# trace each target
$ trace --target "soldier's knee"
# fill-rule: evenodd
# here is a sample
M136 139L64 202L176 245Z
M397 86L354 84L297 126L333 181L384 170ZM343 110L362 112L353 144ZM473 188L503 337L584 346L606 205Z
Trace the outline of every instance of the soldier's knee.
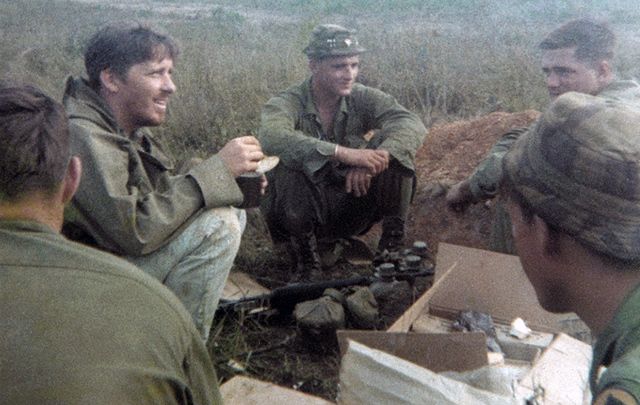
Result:
M307 233L313 230L313 219L311 213L305 211L300 209L292 209L287 211L283 219L283 227L287 230L289 234L295 235Z
M224 241L232 247L238 249L246 223L246 214L244 210L240 210L230 207L210 209L203 214L209 224L208 228L210 232L208 238L214 241Z

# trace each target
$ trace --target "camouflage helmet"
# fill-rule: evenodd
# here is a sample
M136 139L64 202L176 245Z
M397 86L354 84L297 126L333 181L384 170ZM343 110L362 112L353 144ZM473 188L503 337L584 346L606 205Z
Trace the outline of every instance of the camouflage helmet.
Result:
M607 256L626 261L640 260L640 107L621 101L571 92L558 97L537 122L533 128L518 140L502 162L506 180L540 218L550 225L575 238L585 246Z
M350 30L338 25L330 24L322 24L315 27L311 35L311 39L308 45L303 51L309 58L317 59L334 56L345 56L356 55L365 52L365 48L360 46L354 30Z

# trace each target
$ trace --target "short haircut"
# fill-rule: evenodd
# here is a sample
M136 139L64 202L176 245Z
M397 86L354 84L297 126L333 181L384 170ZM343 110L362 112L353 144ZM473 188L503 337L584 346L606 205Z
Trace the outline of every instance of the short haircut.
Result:
M602 60L609 60L613 59L616 42L615 34L608 28L607 24L603 22L599 22L589 19L578 19L567 22L553 31L540 43L539 48L543 50L552 50L576 47L575 55L578 60L594 64Z
M109 25L101 29L89 40L85 53L85 67L91 86L97 89L100 85L100 73L108 68L123 79L132 65L164 57L168 57L174 60L178 57L179 51L177 43L170 37L155 31L148 27L140 24L123 24L119 25Z
M2 82L0 86L0 201L16 201L33 192L53 193L65 177L70 157L68 120L63 106L33 86L13 84Z

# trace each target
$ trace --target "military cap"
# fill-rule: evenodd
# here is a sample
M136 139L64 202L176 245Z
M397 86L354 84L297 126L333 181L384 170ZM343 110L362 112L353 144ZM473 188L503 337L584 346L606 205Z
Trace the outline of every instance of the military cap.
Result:
M571 92L558 97L536 123L534 127L518 140L503 161L504 174L510 184L545 222L574 237L584 245L608 256L627 261L640 259L640 107L621 101Z
M315 27L311 35L311 39L308 45L303 51L309 58L322 58L332 56L346 56L360 54L366 50L358 44L358 40L355 35L356 31L347 29L341 26L332 24L323 24Z

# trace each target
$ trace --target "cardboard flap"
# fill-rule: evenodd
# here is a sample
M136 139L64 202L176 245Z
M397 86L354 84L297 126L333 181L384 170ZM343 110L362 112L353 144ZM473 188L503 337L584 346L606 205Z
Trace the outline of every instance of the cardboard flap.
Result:
M244 376L236 376L221 386L220 390L224 403L238 405L263 405L267 404L288 405L308 404L309 405L330 405L332 402L291 389L278 386L274 384L258 380Z
M569 321L576 321L576 314L553 314L544 310L538 303L535 292L520 264L519 257L487 251L442 243L438 246L437 266L446 269L451 268L429 300L429 311L435 315L450 318L455 317L460 311L473 310L490 314L495 321L508 324L517 317L523 318L531 328L544 331L557 332L567 330L563 327Z
M231 272L228 277L222 293L222 300L239 300L239 299L257 296L269 293L270 290L262 286L252 279L248 274L241 272Z
M436 372L445 371L463 371L470 370L487 365L487 347L485 334L480 332L474 333L427 334L423 333L393 333L381 331L338 330L337 334L342 356L346 353L349 339L358 342L374 349L381 350L408 361Z

